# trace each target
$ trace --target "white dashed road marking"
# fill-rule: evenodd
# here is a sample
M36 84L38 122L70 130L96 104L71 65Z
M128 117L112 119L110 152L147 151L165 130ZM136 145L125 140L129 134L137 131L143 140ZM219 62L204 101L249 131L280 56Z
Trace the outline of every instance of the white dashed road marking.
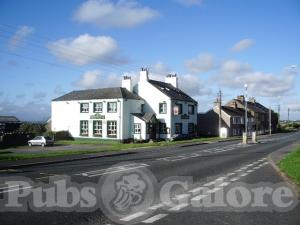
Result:
M146 223L152 223L167 216L169 214L158 214L154 216L147 219L141 222Z
M146 212L139 212L132 214L128 216L124 217L121 219L119 220L123 221L128 222L139 217L143 216L147 214Z
M174 197L173 200L178 200L179 204L176 205L165 210L171 212L177 212L191 205L196 206L200 203L201 200L207 197L216 192L221 190L232 182L234 182L238 180L242 177L246 176L263 166L268 164L268 162L263 162L266 158L261 159L240 168L231 173L227 173L227 175L218 178L205 184L198 187L193 187L195 188L189 190L188 193L179 194ZM125 217L120 220L128 222L143 216L147 215L147 210L142 212L138 212L134 214ZM165 213L161 213L142 221L142 223L152 223L157 221L169 215ZM162 203L160 203L147 208L151 211L156 210L165 206L166 205ZM177 159L184 158L181 154ZM230 179L229 176L237 175ZM215 185L213 188L209 189L209 186L212 186ZM239 172L244 172L241 174L236 174ZM184 202L181 203L179 202L184 199ZM195 154L194 157L198 157ZM174 157L172 160L176 160ZM249 169L246 171L244 170ZM204 192L201 194L199 193Z

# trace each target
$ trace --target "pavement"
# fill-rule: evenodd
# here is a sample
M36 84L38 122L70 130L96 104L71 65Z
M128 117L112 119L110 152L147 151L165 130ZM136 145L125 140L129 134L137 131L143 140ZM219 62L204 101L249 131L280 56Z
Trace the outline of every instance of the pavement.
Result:
M64 175L68 175L75 184L98 184L99 180L105 181L113 175L124 179L124 175L130 175L144 171L143 180L151 176L158 183L158 187L164 187L165 182L174 179L190 179L187 187L183 189L177 188L170 190L171 195L178 200L186 199L173 207L160 199L154 202L149 201L154 198L144 196L143 201L152 203L149 207L126 214L116 220L112 218L109 211L101 206L84 212L73 210L66 212L56 210L48 212L31 209L24 212L9 212L7 208L0 207L0 222L5 225L16 224L82 224L86 225L99 224L103 225L122 224L152 224L171 225L175 224L182 225L205 224L222 225L235 224L251 225L264 224L281 225L286 224L293 225L300 224L300 207L297 195L293 195L296 199L295 204L287 210L278 211L271 206L275 197L265 196L266 207L249 209L232 207L211 208L207 211L195 206L201 203L201 199L216 198L216 194L223 190L227 195L231 189L243 186L249 188L269 187L274 189L286 185L286 181L273 167L268 159L270 154L291 145L299 141L300 132L289 134L280 134L261 139L259 143L255 144L242 145L237 141L233 141L203 145L191 145L173 146L169 148L143 150L130 154L115 156L100 157L82 160L35 165L0 171L0 203L9 193L11 197L23 192L26 188L33 191L40 187L46 186L50 179ZM35 182L30 186L20 186L16 188L5 187L4 182L17 176L22 176ZM111 183L100 186L99 192L103 201L118 191L118 183ZM135 201L134 195L130 192L125 199ZM35 205L31 195L28 198L28 206ZM200 194L201 187L208 187L209 191ZM153 193L156 197L160 192L154 189ZM262 193L263 189L257 193Z

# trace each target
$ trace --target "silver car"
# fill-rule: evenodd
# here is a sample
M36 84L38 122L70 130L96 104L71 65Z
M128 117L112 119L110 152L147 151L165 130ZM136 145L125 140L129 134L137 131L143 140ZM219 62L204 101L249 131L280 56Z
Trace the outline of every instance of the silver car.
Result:
M45 146L50 146L48 145L53 146L54 144L54 142L50 137L46 136L36 136L35 138L28 141L28 145L30 146L37 145L44 147Z

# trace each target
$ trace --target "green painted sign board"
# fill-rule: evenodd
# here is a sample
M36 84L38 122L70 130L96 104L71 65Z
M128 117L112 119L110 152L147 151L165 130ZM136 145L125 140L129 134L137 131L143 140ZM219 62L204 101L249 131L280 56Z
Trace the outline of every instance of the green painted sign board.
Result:
M90 118L91 119L105 119L105 115L97 114L93 114L95 115L91 115Z

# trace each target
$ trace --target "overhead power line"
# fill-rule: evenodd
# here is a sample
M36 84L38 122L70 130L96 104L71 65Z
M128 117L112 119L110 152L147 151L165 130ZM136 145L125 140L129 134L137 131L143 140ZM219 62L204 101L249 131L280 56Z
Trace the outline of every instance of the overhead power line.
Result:
M39 48L43 50L47 50L47 53L49 53L49 49L45 47L45 41L49 43L49 42L53 42L53 38L45 37L47 36L35 34L30 39L26 41L27 44L34 47ZM123 70L135 71L139 68L135 67L129 66L127 65L112 62L108 63L99 62L94 62L93 64L102 66L100 67L102 68L106 68L105 70L113 71L113 69L120 72L126 72ZM0 24L0 26L1 36L8 39L15 33L18 28L10 25ZM80 56L89 57L87 58L92 57L92 56L88 54L81 49L77 48L72 48L74 53L80 57ZM69 49L64 46L61 46L62 49L66 51L63 53L69 56L74 56L74 54L72 54L68 53Z

